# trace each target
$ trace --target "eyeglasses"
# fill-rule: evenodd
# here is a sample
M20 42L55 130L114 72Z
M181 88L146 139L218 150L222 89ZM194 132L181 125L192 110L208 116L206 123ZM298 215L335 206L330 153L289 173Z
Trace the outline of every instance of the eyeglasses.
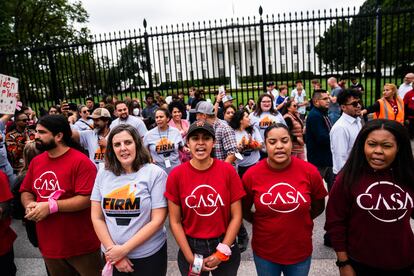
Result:
M81 112L84 114L89 113L89 111L87 110Z
M356 100L358 101L353 101L353 102L346 104L343 105L352 105L354 107L358 107L358 105L361 105L362 107L362 101L360 100Z
M298 106L296 105L290 105L295 108Z

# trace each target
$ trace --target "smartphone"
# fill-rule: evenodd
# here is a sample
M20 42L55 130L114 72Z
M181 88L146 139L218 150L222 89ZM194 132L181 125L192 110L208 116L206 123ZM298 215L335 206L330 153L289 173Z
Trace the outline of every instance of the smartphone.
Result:
M223 95L224 97L225 93L225 89L224 85L220 86L219 87L219 95Z

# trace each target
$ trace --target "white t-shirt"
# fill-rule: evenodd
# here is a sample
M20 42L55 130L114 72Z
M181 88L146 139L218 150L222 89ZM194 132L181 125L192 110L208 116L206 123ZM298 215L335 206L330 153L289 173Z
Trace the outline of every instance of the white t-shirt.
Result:
M247 167L253 165L259 161L260 157L260 149L252 149L248 146L256 142L263 144L263 140L258 130L253 127L253 132L251 136L246 130L241 131L239 130L235 130L235 134L238 148L239 152L243 156L243 160L236 159L237 166ZM243 149L241 151L241 145L243 145Z
M301 104L305 101L306 95L305 89L304 91L303 89L301 95L299 95L297 91L295 91L296 89L294 89L291 94L293 99L299 104ZM305 114L306 112L306 106L301 106L299 107L298 108L298 112L301 114ZM294 90L295 92L294 94Z
M118 118L112 122L110 126L110 130L111 130L118 125L123 124L129 124L136 128L141 138L143 138L148 131L144 123L140 118L133 116L129 115L127 118L127 120L120 120L120 118Z
M85 120L81 118L78 121L77 120L73 126L73 129L80 131L79 132L87 130L92 130L93 128L93 119Z
M145 135L143 140L144 144L149 150L152 157L156 165L162 168L167 174L175 167L181 164L179 157L179 148L183 147L184 145L181 134L177 128L169 126L166 131L159 131L158 127L152 129Z
M138 172L117 176L108 170L102 169L98 171L91 197L91 201L99 201L111 239L117 244L121 245L129 240L151 220L151 210L159 208L164 208L168 205L164 195L166 185L167 175L164 171L154 164L145 164ZM142 258L150 256L157 252L166 242L166 233L165 226L156 232L145 242L130 252L127 256L131 259ZM102 247L103 253L106 249Z
M266 111L267 112L262 112L262 113L259 117L255 115L255 111L249 115L251 125L259 131L263 141L265 140L264 137L264 133L267 128L268 127L274 123L281 123L286 125L286 123L283 117L279 112L275 115L271 114L270 112Z
M106 147L100 147L98 143L99 139L105 139L104 137L100 137L98 134L97 130L84 130L86 131L81 131L79 132L80 142L81 146L87 150L88 150L90 160L96 165L98 169L104 166Z

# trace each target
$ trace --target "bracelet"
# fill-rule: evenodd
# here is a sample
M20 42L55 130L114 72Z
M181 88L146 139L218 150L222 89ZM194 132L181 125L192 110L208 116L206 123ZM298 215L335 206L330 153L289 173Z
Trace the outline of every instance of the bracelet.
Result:
M221 243L220 242L216 248L216 250L221 252L222 253L227 256L231 256L232 252L230 248L227 244Z
M190 267L188 275L191 276L197 276L201 274L202 267L203 265L203 256L199 254L194 254L194 259L193 264L190 265Z
M219 251L216 251L213 255L219 259L219 260L223 262L224 261L228 261L230 258L230 256L226 255Z
M58 205L56 200L52 198L49 198L48 201L49 206L49 210L50 214L52 214L58 212Z

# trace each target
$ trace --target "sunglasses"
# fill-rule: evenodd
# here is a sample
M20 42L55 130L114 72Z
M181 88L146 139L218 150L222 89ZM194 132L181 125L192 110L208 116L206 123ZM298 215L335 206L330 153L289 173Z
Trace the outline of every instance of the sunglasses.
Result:
M81 112L84 114L88 113L90 112L86 110Z
M298 106L296 105L290 105L295 108Z
M354 101L350 103L344 105L352 105L354 107L358 107L358 105L361 105L362 107L362 101L360 100L356 101Z

